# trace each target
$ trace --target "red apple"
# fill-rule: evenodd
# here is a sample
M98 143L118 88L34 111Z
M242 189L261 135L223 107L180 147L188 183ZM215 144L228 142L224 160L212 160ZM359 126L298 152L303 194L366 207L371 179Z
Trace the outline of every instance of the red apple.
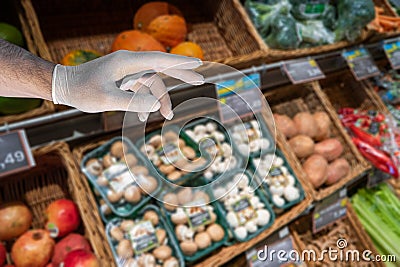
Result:
M52 264L55 266L59 266L61 262L65 259L66 255L72 251L79 249L82 249L86 251L91 252L91 248L86 238L81 235L74 233L70 233L72 234L69 234L57 243L55 247L54 252L52 259Z
M69 253L68 253L64 261L64 267L100 267L100 264L96 257L93 253L83 250L75 250Z
M0 267L4 265L6 263L7 253L5 246L1 243L0 244Z
M14 264L19 267L43 267L48 263L51 258L53 251L55 243L46 230L36 229L38 230L31 230L27 232L18 238L12 247L11 253L11 257Z
M79 227L80 221L80 216L79 211L76 205L73 201L66 199L60 199L51 203L46 210L47 222L46 227L50 232L51 237L55 238L58 237L62 237L74 231Z
M53 267L53 264L51 263L49 263L45 266L48 267Z

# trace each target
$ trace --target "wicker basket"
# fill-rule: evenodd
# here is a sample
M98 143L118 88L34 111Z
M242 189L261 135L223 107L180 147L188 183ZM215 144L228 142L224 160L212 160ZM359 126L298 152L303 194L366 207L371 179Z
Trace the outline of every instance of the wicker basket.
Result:
M143 4L150 1L130 1L92 0L83 2L77 0L71 1L21 0L21 6L20 13L27 18L28 34L32 36L32 43L28 46L30 51L50 61L59 62L65 54L76 49L93 49L105 54L109 52L113 41L117 34L122 31L132 29L132 22L135 11ZM192 1L174 0L170 2L182 10L187 21L189 30L188 39L197 43L202 47L207 61L215 61L227 64L244 67L253 64L259 60L263 43L253 28L249 28L243 19L246 15L239 1L231 0L213 1L209 0L205 1L198 0Z
M46 208L52 201L62 198L70 198L76 202L79 208L83 222L81 231L89 240L96 255L102 263L102 266L109 266L109 262L112 261L112 255L106 242L104 229L100 227L101 221L96 208L92 207L90 202L87 199L89 194L87 194L88 190L82 183L78 175L76 166L71 153L66 143L53 143L53 144L34 150L33 153L37 165L31 169L18 174L5 177L0 180L0 202L17 201L22 201L28 205L33 214L33 227L36 228L44 227L45 221L45 216L44 212Z
M300 252L311 248L306 245L312 244L312 241L325 238L325 242L332 241L333 244L332 249L337 249L337 240L343 238L342 232L346 231L350 235L347 241L347 244L354 243L362 258L362 252L365 250L370 250L373 255L379 255L373 243L361 224L358 219L350 203L347 204L347 216L339 221L338 224L334 224L314 235L311 234L311 220L310 216L303 217L302 220L297 221L291 226L293 239L300 249ZM323 264L316 262L306 262L308 266L381 266L385 266L382 262L372 262L369 264L359 262L355 263L349 262L344 262L334 261L336 262L331 262ZM330 233L334 236L335 240L328 239L327 234ZM328 259L328 253L324 256ZM321 251L316 251L317 253L321 253Z
M383 9L383 15L387 16L398 17L398 15L391 5L388 0L374 0L375 7L379 7ZM392 37L394 37L400 34L400 32L398 31L385 32L381 33L375 31L371 31L371 37L368 41L373 42Z
M318 190L312 189L314 199L318 201L330 195L344 186L353 179L359 177L368 169L368 165L353 144L350 139L338 118L334 109L329 105L329 101L320 94L316 92L315 87L319 86L316 82L312 83L297 85L291 85L278 88L265 94L266 98L274 113L285 114L292 117L299 112L306 111L310 112L321 111L327 112L331 119L332 124L331 129L331 136L337 138L343 145L344 149L343 156L350 163L351 169L350 173L332 186L322 187ZM281 133L278 132L277 135L284 145L284 149L286 149L289 156L289 160L292 167L297 168L302 171L301 163L294 153Z
M0 124L11 123L35 117L40 116L54 112L54 106L52 102L48 101L43 101L41 105L38 107L34 109L20 114L12 115L0 116Z
M328 105L333 107L335 112L341 108L348 107L363 110L376 110L388 114L389 112L379 95L374 91L371 84L367 81L358 82L354 78L350 71L346 70L329 75L326 79L318 81L319 86L315 86L315 90L317 94L324 98L326 97L330 102Z
M372 33L366 30L363 30L360 39L355 43L351 43L347 41L342 41L331 44L323 45L314 47L289 50L285 50L275 49L269 48L267 44L263 41L257 30L253 24L244 7L240 6L241 11L240 12L245 14L244 20L247 24L246 28L251 29L252 32L256 32L258 36L257 39L262 41L261 47L263 52L262 58L263 62L269 63L288 59L302 57L310 55L318 54L341 49L360 43L366 40L370 37Z

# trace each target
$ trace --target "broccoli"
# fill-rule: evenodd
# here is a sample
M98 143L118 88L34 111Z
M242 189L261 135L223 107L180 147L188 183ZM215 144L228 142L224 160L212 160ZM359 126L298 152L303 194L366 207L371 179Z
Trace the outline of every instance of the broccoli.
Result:
M298 48L301 42L300 36L298 35L296 22L291 16L283 15L277 15L274 20L274 22L271 26L271 31L269 35L264 39L268 46L275 49L294 49Z
M337 9L338 17L337 26L335 30L336 40L339 41L345 39L352 42L359 38L361 34L363 28L371 21L375 18L374 4L372 0L338 0Z

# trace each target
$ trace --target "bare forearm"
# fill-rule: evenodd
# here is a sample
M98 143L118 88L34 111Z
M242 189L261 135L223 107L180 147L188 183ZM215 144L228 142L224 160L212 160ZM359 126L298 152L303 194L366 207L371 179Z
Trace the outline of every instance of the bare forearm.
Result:
M17 46L0 39L0 96L19 97L42 98L42 99L51 100L52 73L55 66L55 64L42 59Z

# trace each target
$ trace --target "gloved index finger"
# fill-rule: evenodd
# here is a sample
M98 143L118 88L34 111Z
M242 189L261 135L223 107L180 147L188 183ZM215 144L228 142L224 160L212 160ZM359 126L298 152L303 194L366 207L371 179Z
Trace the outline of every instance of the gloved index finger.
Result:
M202 60L197 58L178 55L159 52L155 52L151 53L144 54L144 58L146 66L149 62L151 63L149 66L156 71L159 72L166 69L195 69L203 64Z

